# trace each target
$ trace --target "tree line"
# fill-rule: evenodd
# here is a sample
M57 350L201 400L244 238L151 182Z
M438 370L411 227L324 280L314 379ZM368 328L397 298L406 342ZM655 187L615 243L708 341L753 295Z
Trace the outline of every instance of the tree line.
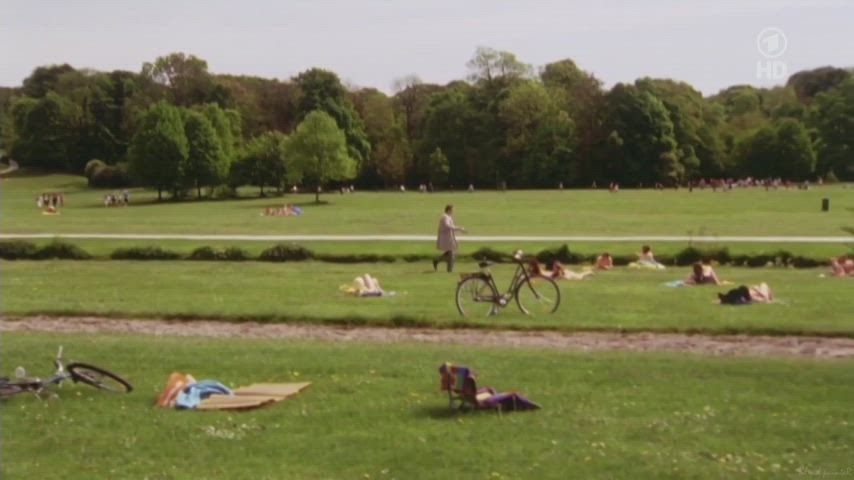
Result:
M854 180L854 75L851 70L829 67L795 73L784 86L767 89L738 85L706 97L687 83L666 79L643 78L604 89L602 82L567 58L535 69L508 52L479 47L468 63L469 76L443 85L425 83L413 75L395 81L393 96L372 88L346 87L335 73L314 67L288 80L210 74L205 60L177 52L143 65L139 72L78 70L68 65L39 66L19 87L0 89L0 148L24 167L107 174L178 196L248 185L279 191L294 183L314 187L336 182L351 182L365 188L383 188L405 183L487 187L538 188L618 182L627 186L682 183L696 179L744 176L801 180L820 178Z

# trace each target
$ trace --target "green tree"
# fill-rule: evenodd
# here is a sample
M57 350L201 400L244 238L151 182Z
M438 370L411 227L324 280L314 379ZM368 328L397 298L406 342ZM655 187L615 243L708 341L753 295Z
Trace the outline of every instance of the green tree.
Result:
M819 174L825 175L832 171L838 178L848 180L854 179L854 76L830 90L819 94L816 98L810 115L811 123L818 132L820 140L818 147L818 153L819 159L817 169Z
M315 201L319 203L319 196L321 188L326 182L334 180L348 180L355 177L357 170L357 161L348 155L346 138L343 131L336 124L334 119L323 111L316 111L308 114L289 138L286 145L287 155L295 170L302 177L314 183L316 187L316 197Z
M527 81L514 86L499 107L499 115L506 127L506 138L504 148L504 154L508 159L506 174L519 186L549 186L558 182L574 180L569 178L570 172L577 170L573 164L572 145L574 138L573 124L567 113L559 108L558 104L543 85L535 81Z
M792 87L798 98L805 103L810 103L814 97L821 93L832 89L852 76L851 71L834 67L828 66L810 70L800 71L789 77L786 86Z
M806 128L800 121L789 118L784 118L770 126L764 127L751 137L744 140L740 146L739 150L743 158L743 168L745 173L759 177L780 177L786 179L807 179L815 169L816 156L812 141Z
M130 161L130 175L139 184L156 188L158 192L158 200L162 200L162 191L171 189L176 196L183 183L189 151L189 147L180 109L165 102L159 102L146 111L132 140L129 153Z
M14 143L10 144L12 156L23 166L54 170L66 170L71 168L71 156L73 139L71 126L76 123L77 111L71 102L51 91L39 100L23 97L14 101L11 107Z
M296 183L301 179L298 169L289 168L286 148L287 136L280 132L270 131L257 136L250 140L240 153L236 161L231 165L229 183L234 187L246 184L260 187L260 196L264 197L264 186L270 186L281 192L287 182Z
M657 181L668 180L675 180L682 170L675 164L671 155L675 153L677 143L674 136L673 126L666 108L658 97L649 92L641 90L632 85L617 84L607 96L608 105L605 127L609 133L604 151L606 172L605 181L615 180L621 183L640 182L648 185Z
M513 53L505 51L500 51L487 47L478 47L474 55L467 64L470 70L469 79L473 82L484 82L488 83L500 78L523 78L531 75L532 71L531 66L520 61L517 58Z
M606 134L602 126L602 120L605 115L605 93L602 87L602 82L593 75L581 69L570 59L565 59L543 66L539 77L558 106L568 113L573 125L574 137L571 142L575 148L573 171L568 172L568 181L577 184L587 184L598 177L598 173L601 168L596 153L603 143Z
M323 111L332 117L340 129L344 132L347 141L348 155L360 162L368 158L371 146L364 129L363 121L356 112L346 90L335 73L322 69L314 68L299 74L294 80L297 88L295 95L296 106L296 116L299 121L303 121L307 116L316 110Z
M784 118L775 123L777 138L776 146L777 152L777 171L782 178L806 180L813 174L816 164L816 155L812 139L805 125L798 120L790 118Z
M142 68L142 75L156 83L165 86L168 90L171 102L179 106L189 106L216 100L216 85L213 78L208 71L208 66L206 61L193 55L188 55L179 52L159 57L152 63L146 62Z
M186 185L195 186L197 193L197 198L201 198L201 190L203 186L212 186L221 184L225 180L229 167L229 160L222 148L222 142L210 120L204 115L196 111L189 110L184 112L184 127L188 145L187 163L184 172L184 181Z
M447 181L450 169L448 160L442 151L438 146L429 157L429 178L431 183L435 185L442 185Z

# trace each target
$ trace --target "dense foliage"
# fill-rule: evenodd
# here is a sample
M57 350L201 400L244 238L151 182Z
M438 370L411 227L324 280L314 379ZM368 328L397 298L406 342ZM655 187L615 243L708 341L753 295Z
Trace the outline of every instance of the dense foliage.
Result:
M20 87L0 89L0 147L25 167L81 173L92 159L102 160L93 186L122 184L122 169L104 169L127 161L131 181L177 196L210 194L217 185L251 185L283 191L296 183L311 189L342 183L371 188L430 183L435 186L542 187L600 184L616 181L628 186L683 183L701 178L747 176L803 180L821 178L854 180L854 76L850 70L828 67L794 73L785 86L766 89L735 85L707 98L688 84L667 79L644 78L606 90L600 81L567 58L535 69L508 53L480 47L468 64L468 78L445 85L425 84L413 75L397 80L393 96L371 88L348 88L335 73L313 67L288 81L253 77L211 74L204 60L177 52L143 65L141 72L77 70L68 65L38 66Z

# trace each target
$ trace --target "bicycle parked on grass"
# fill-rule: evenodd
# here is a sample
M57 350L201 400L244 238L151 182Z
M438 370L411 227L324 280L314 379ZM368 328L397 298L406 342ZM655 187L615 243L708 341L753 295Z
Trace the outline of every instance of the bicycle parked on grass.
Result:
M89 364L76 362L64 365L62 359L63 347L60 346L54 363L56 371L49 379L27 378L24 370L20 366L16 371L16 379L0 378L0 398L6 398L29 391L39 397L49 387L60 384L69 379L76 383L83 383L99 389L122 393L130 393L133 389L132 385L125 379L105 369Z
M506 293L501 294L488 267L493 264L487 260L479 262L481 271L477 273L464 274L458 284L456 292L456 305L461 315L474 317L496 315L500 309L506 307L514 298L520 310L527 315L549 314L553 313L558 309L561 297L559 287L551 278L531 275L525 267L522 252L518 251L512 256L517 267Z

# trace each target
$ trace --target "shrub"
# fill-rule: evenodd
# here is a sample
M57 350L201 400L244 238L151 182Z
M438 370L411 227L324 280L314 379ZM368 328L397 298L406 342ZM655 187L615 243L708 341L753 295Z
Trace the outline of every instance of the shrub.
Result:
M50 243L38 249L31 258L38 259L56 259L79 260L85 260L93 258L90 254L78 246L65 242L57 240Z
M545 249L536 254L536 258L538 262L550 265L556 260L564 264L579 264L585 262L585 256L570 252L569 247L565 244L555 249Z
M775 255L759 254L760 255L748 256L746 258L746 265L750 267L763 267L774 263L776 258Z
M690 246L678 252L673 258L675 264L681 266L690 265L700 261L704 259L704 254L698 249L694 247Z
M216 249L208 246L204 246L196 249L190 254L189 258L190 260L225 261L241 261L248 260L250 257L246 251L236 247L229 247L223 250Z
M109 258L117 260L176 260L182 258L179 253L161 248L157 246L150 246L146 247L133 247L116 249Z
M109 166L107 165L95 170L88 178L89 182L89 186L103 188L119 188L129 186L131 182L127 172L127 168L125 164L121 164L116 166Z
M814 259L801 256L795 256L791 258L790 263L793 266L797 268L813 268L825 265L828 263Z
M613 264L616 266L625 266L632 262L637 260L636 255L612 255Z
M23 241L5 241L0 243L0 258L7 260L13 260L33 258L37 250L37 246L31 242Z
M84 170L84 174L89 180L91 187L92 176L98 171L108 166L102 161L97 159L93 159L86 163Z
M314 257L314 253L310 250L298 245L292 244L279 244L265 250L260 254L259 259L263 261L277 262L298 261L308 260Z
M208 246L205 246L194 249L191 253L188 258L191 260L218 260L222 258L220 252L213 248Z
M495 262L509 262L513 260L512 254L503 253L495 250L489 247L482 247L474 252L471 256L476 260L487 260Z
M238 247L227 247L223 252L225 260L232 261L245 261L251 258L250 254L246 251Z
M325 262L340 263L392 263L396 261L396 257L389 255L363 254L352 254L348 255L316 255L317 259Z
M432 257L428 255L423 255L411 254L409 255L405 255L401 258L406 262L411 263L424 261L428 261L432 259Z

